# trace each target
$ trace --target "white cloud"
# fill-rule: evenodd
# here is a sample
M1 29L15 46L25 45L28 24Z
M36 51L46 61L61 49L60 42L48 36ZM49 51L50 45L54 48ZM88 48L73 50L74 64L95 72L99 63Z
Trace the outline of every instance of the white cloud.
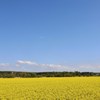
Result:
M91 65L92 64L89 64L85 65L81 65L77 68L81 71L95 71L100 72L100 65L93 64Z
M90 65L77 65L79 66L73 65L69 65L71 66L67 65L55 64L41 64L36 62L23 60L18 60L16 64L18 66L20 66L25 67L25 66L29 67L29 66L33 67L33 71L34 69L34 68L38 70L47 71L100 71L100 65L92 65L94 64Z
M31 61L22 60L18 60L16 64L16 66L25 67L29 67L30 66L36 69L37 67L37 70L41 70L39 69L46 71L75 71L75 69L70 66L66 66L58 64L42 64Z
M11 70L10 67L11 69L11 64L7 63L0 63L0 71L6 71Z
M6 67L11 65L7 63L0 63L0 67Z
M8 63L0 63L0 70L12 70L27 71L87 71L100 72L100 65L98 64L99 65L94 64L88 65L89 64L84 65L84 64L76 66L77 65L68 65L54 64L46 64L38 63L33 61L25 60L18 60L17 62L12 64Z
M37 63L30 61L22 60L18 60L17 63L19 65L25 64L28 65L37 65Z

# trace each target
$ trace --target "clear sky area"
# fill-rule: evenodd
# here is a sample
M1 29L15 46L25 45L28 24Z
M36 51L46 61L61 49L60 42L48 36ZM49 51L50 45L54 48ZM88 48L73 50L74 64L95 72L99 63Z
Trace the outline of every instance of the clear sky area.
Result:
M100 72L100 0L0 0L0 70L6 71L10 70L21 71L76 71L87 71Z

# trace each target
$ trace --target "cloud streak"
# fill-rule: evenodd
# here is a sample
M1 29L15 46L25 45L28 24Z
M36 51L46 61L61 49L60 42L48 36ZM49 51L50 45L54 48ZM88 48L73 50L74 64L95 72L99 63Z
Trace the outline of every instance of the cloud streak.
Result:
M18 59L17 64L22 65L22 64L31 65L37 65L37 63L31 61L27 61L19 60Z
M50 71L48 70L53 71L62 71L66 70L66 72L69 68L66 66L65 66L58 64L42 64L30 61L22 60L18 60L16 64L16 66L26 66L24 65L28 66L35 67L39 69L39 68L42 69L40 68Z
M36 72L41 71L89 71L96 72L100 72L100 65L92 65L94 64L90 65L77 65L79 66L71 65L70 66L68 65L54 64L43 64L28 60L17 60L19 61L15 61L17 62L13 64L5 63L0 63L0 70L12 70L17 71L15 70L20 71L31 71L35 72L38 71Z
M0 67L6 67L11 65L8 63L0 63Z

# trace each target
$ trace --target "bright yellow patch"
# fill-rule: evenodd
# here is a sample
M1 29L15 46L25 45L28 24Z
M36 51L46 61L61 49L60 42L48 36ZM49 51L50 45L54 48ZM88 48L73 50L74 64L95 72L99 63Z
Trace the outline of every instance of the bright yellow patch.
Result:
M0 100L100 100L100 77L73 77L69 78L68 77L64 78L20 78L0 79Z

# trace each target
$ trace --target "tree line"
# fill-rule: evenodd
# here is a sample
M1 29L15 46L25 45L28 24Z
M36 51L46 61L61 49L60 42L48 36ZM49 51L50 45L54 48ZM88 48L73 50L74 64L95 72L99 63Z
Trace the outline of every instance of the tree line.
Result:
M19 78L17 77L22 78L20 77L24 78L28 78L39 77L72 77L81 76L79 77L84 76L100 76L100 73L92 72L77 72L79 71L71 72L21 72L7 71L0 71L0 78Z

